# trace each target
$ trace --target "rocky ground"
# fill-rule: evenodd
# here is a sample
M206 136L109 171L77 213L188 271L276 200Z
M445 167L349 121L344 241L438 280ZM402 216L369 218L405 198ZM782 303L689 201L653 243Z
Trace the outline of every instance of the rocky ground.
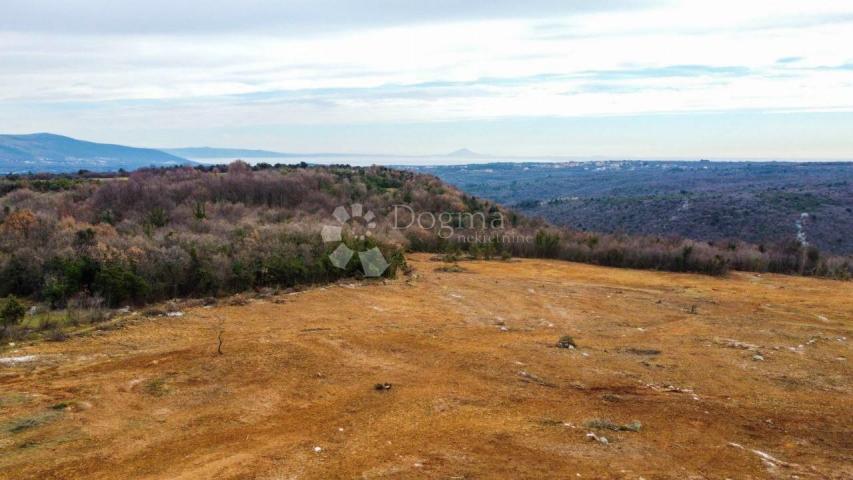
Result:
M606 478L646 479L853 478L853 405L850 354L853 302L852 283L783 276L733 273L726 278L613 269L554 261L463 262L461 271L436 271L442 264L415 255L413 277L378 283L348 283L252 300L247 304L184 308L181 315L152 318L130 314L116 326L62 342L6 346L0 352L0 478L288 479L339 478Z

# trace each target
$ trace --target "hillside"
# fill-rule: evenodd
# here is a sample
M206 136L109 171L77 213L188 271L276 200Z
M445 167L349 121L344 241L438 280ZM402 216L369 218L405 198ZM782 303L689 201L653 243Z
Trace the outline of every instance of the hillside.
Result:
M518 208L527 215L543 217L553 223L579 230L607 233L621 232L633 235L676 235L692 239L722 242L734 239L756 244L780 244L803 238L821 251L845 255L853 254L853 163L721 162L615 162L528 163L506 163L458 166L420 167L413 170L428 172L472 194Z
M89 142L47 133L23 135L0 135L0 172L11 173L73 172L79 170L102 171L114 171L120 169L131 170L153 166L166 166L192 164L188 160L158 150Z
M215 306L171 305L175 315L147 318L132 312L64 342L7 347L0 351L0 479L323 478L605 478L620 479L757 478L844 479L853 476L849 430L853 393L849 369L853 290L850 283L775 275L733 274L728 278L615 269L547 260L461 262L462 273L442 273L426 255L413 255L411 276L383 282L344 282L324 288L262 296L248 302L223 299ZM561 335L573 335L577 349L555 348ZM217 354L217 336L222 332L222 354Z
M853 271L852 258L828 256L811 247L789 244L771 248L733 242L720 245L669 238L593 234L557 228L465 193L432 176L381 167L250 166L239 161L227 166L205 166L142 170L128 174L91 174L19 176L0 180L0 297L14 295L53 309L91 303L113 307L144 304L179 297L217 296L251 290L323 283L346 277L383 275L392 277L405 266L406 252L435 252L454 258L480 258L543 257L613 266L725 275L730 269L824 276L849 280ZM27 336L34 332L3 329L0 336Z

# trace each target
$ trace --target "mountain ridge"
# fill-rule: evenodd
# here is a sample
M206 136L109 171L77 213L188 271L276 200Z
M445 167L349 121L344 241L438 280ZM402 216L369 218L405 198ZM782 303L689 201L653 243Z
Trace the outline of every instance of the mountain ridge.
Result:
M466 148L461 148L445 154L421 155L400 155L377 153L342 153L320 152L284 152L261 149L250 149L221 147L205 147L191 147L159 148L161 151L185 158L208 159L264 158L299 158L322 157L337 157L344 158L348 157L407 158L435 158L446 157L469 158L493 158L497 159L501 157L478 153Z
M9 173L43 172L52 173L72 172L77 170L110 171L121 169L130 170L151 166L191 165L196 162L155 149L132 147L123 145L92 142L61 135L41 132L30 134L0 134L0 172Z
M251 158L278 157L284 157L293 156L296 154L259 149L223 148L203 146L203 147L160 148L161 151L184 158L232 158L236 157Z

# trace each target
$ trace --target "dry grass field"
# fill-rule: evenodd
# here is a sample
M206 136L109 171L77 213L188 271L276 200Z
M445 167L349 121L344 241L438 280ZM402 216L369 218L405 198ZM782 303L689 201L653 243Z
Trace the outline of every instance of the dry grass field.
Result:
M245 305L185 308L183 316L148 318L130 313L118 326L62 342L6 347L0 353L0 479L253 479L420 478L466 479L579 478L650 479L853 478L853 404L850 349L853 324L853 283L806 278L734 273L725 278L614 269L554 261L462 262L462 272L443 272L426 256L413 256L414 276L386 282L341 284L253 300ZM555 347L562 335L572 335L577 349ZM222 329L222 354L217 354L217 337Z

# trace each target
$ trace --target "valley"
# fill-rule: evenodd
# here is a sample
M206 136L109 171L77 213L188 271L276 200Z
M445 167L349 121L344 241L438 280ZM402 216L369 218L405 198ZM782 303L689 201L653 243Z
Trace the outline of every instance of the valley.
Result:
M520 163L498 163L474 165L413 167L418 171L433 174L467 192L516 208L525 215L540 216L557 225L583 231L637 235L675 236L715 242L734 240L766 245L799 242L798 234L822 252L844 255L853 254L853 163L785 162L589 161L585 162Z

